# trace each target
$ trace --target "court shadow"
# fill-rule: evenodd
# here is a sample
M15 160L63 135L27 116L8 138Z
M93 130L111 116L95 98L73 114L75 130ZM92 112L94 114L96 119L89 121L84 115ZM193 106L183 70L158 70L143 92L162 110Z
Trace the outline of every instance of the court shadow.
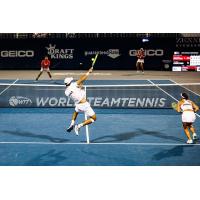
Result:
M171 149L162 151L154 155L153 154L152 160L160 161L161 160L167 158L174 157L178 157L182 156L184 151L186 148L190 148L194 146L192 145L184 145L180 146L176 146Z
M90 141L95 143L102 142L108 143L112 142L116 142L125 141L132 139L136 137L140 137L146 135L150 136L167 140L170 140L180 142L184 142L184 140L174 136L169 136L162 133L161 132L149 131L141 129L137 129L137 130L133 132L119 133L121 134L108 135L96 138Z
M26 163L26 165L31 166L54 166L61 162L62 161L66 160L68 158L62 155L63 154L66 152L62 151L57 152L55 151L57 150L53 149L47 152L48 153L41 154L35 157Z
M7 131L6 130L2 131L2 132L10 135L24 137L33 138L37 138L41 139L48 140L54 143L62 143L70 141L68 139L64 139L55 137L52 137L48 135L41 135L25 131L24 132L19 130L13 131Z

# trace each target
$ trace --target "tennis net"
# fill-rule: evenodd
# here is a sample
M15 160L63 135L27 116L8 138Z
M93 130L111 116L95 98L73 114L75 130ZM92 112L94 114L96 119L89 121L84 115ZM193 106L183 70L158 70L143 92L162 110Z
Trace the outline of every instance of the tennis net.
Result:
M180 100L180 93L184 92L188 94L190 99L200 106L200 83L164 84L155 84L145 84L123 85L87 85L82 88L86 90L87 98L90 103L92 107L101 108L171 108L171 103ZM0 107L74 107L73 103L64 93L65 89L65 85L55 85L33 84L16 84L0 83Z

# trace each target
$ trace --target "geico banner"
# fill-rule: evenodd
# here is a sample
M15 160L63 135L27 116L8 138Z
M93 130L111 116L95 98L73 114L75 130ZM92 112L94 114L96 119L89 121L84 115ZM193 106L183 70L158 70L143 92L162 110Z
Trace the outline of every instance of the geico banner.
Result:
M0 56L3 58L9 58L7 57L11 58L15 58L20 57L18 58L30 57L34 57L34 51L32 50L1 50L0 52Z
M146 49L145 51L144 49L145 55L146 56L163 56L164 54L164 50L162 49ZM137 51L139 50L134 49L133 50L129 50L129 55L132 56L137 56Z

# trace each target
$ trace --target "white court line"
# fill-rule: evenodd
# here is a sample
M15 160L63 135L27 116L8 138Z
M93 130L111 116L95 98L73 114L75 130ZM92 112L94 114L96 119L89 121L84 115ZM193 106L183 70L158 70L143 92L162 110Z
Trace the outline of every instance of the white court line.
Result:
M105 143L89 143L89 145L127 145L144 146L190 146L188 145L196 146L200 146L200 142L199 144L194 144L178 143L107 143L103 142ZM1 141L0 144L28 144L32 145L30 144L41 145L88 145L88 143L75 142L73 143L66 143L68 142L62 143L46 142L18 142L14 141L16 142L10 142L12 141L5 142Z
M148 80L151 84L155 86L166 94L172 98L176 101L178 102L178 100L167 92L161 88L156 84L152 82L152 81L148 79Z
M200 97L200 94L197 93L181 85L178 84L180 83L175 82L175 81L170 79L170 81L171 81L176 84L177 84L177 86L181 87L187 90L196 95Z
M1 95L13 85L20 79L16 79L16 80L3 90L0 94Z
M90 142L89 135L89 129L88 125L85 126L86 130L86 136L87 144L91 143ZM84 114L85 116L85 120L87 120L87 116L85 112ZM85 86L85 92L87 95L87 90Z
M150 82L162 91L168 95L176 101L178 102L178 100L167 92L161 88L157 85L155 84L150 80L147 80ZM200 115L196 113L194 114L200 118Z

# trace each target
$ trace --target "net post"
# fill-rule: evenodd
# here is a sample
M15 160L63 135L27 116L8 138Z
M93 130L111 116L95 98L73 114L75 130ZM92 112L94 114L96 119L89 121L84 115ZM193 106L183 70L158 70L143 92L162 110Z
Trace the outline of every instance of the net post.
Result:
M88 145L90 142L89 133L89 129L88 125L85 126L86 130L86 139ZM86 92L87 92L86 87L85 85L84 87L85 91L87 97L87 93ZM85 120L87 120L87 116L85 112L84 116L85 114Z

